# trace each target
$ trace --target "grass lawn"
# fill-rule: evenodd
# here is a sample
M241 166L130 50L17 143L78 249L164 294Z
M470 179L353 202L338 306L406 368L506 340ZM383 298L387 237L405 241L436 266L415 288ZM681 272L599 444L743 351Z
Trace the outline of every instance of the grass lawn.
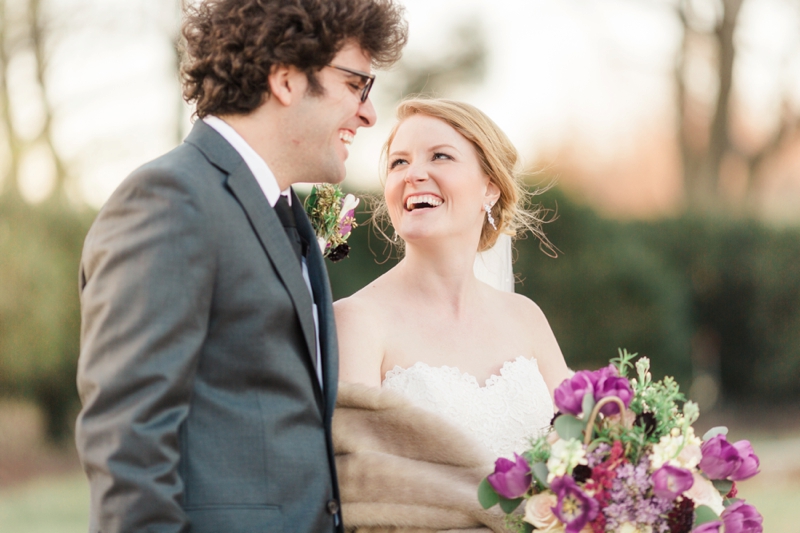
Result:
M39 479L21 486L0 491L0 531L11 533L87 533L88 489L83 473L76 473L70 475ZM795 508L800 500L800 485L766 484L751 480L740 485L739 496L756 506L764 517L764 532L769 533L798 533Z
M38 479L22 485L0 491L0 531L10 533L86 533L88 528L88 512L89 494L86 479L82 471L73 474Z

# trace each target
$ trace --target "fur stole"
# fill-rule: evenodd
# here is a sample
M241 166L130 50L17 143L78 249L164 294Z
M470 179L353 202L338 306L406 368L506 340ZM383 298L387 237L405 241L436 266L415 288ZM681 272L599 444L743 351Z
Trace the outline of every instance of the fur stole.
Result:
M503 515L498 507L484 511L477 499L477 488L481 480L493 470L493 458L486 448L472 437L440 416L415 406L398 392L352 384L340 383L333 421L333 441L342 505L342 513L346 530L367 533L391 532L416 533L457 530L461 533L468 531L505 532Z

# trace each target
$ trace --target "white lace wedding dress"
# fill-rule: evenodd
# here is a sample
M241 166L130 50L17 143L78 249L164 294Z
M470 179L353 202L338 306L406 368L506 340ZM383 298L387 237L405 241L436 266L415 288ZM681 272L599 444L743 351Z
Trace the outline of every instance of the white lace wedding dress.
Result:
M419 362L406 369L397 366L386 374L382 386L402 393L418 406L440 414L476 437L496 456L512 458L514 452L519 453L528 449L531 439L539 436L550 424L554 411L549 391L534 359L518 357L503 364L499 377L493 374L482 388L475 377L454 367L435 367Z

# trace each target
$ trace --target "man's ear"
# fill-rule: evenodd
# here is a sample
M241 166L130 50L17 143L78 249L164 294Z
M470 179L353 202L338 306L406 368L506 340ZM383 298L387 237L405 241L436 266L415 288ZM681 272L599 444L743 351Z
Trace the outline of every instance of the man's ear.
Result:
M295 67L290 65L273 65L270 73L268 77L268 82L270 90L270 94L278 100L283 106L288 106L304 94L308 85L308 81L304 73Z

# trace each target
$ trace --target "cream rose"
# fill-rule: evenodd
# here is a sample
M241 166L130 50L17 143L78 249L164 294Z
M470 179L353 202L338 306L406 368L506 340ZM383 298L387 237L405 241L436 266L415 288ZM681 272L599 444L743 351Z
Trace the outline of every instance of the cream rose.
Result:
M556 506L558 501L556 495L550 492L543 492L535 495L529 498L525 506L525 515L523 519L527 522L531 524L539 530L553 532L563 530L563 526L558 519L553 513L551 508Z
M717 515L721 515L724 509L723 503L723 499L718 490L713 486L712 482L696 472L693 475L694 482L691 488L683 494L695 501L695 506L706 505L712 509Z

